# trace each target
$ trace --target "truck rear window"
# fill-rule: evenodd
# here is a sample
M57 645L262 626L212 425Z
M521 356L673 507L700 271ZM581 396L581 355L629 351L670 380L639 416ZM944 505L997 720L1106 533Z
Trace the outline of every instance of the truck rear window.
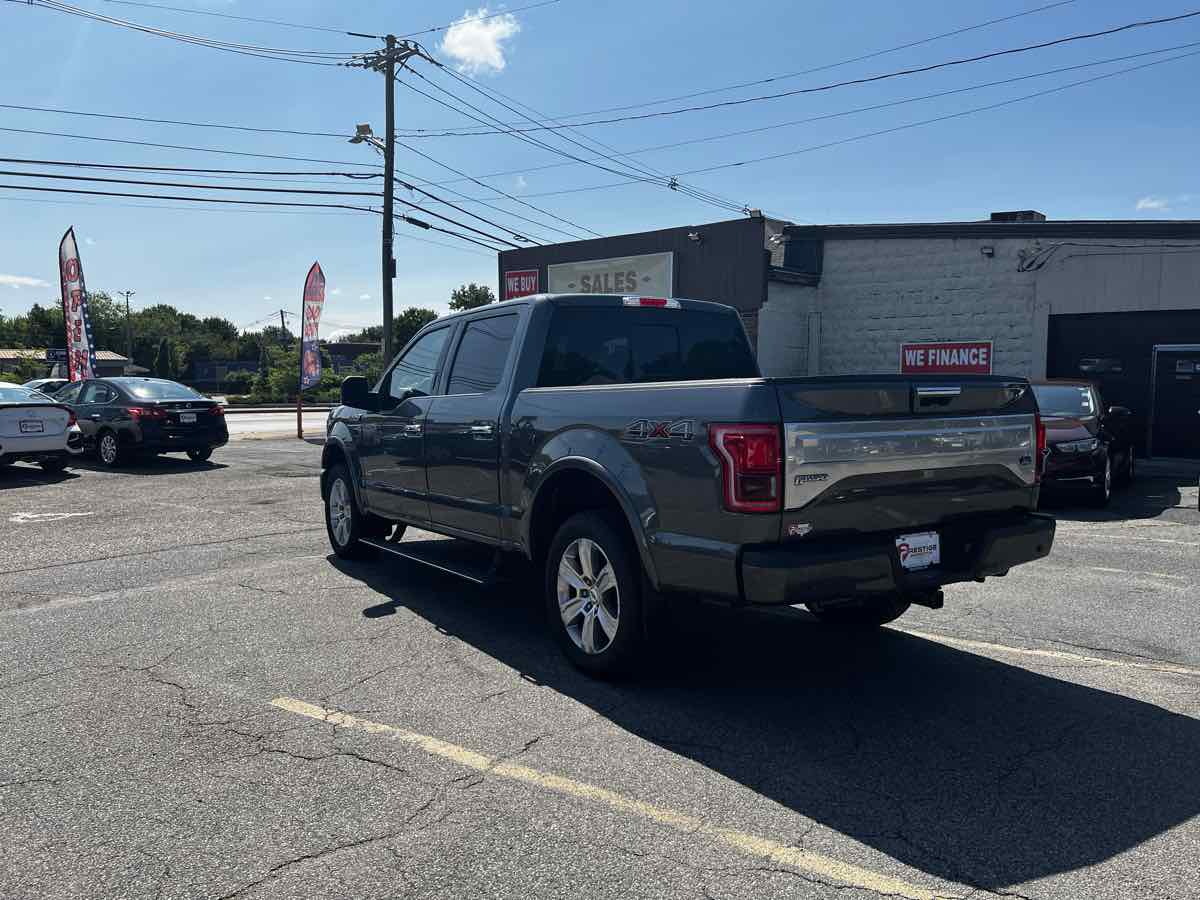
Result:
M759 374L740 321L734 313L713 313L682 310L607 308L557 308L553 314L538 378L539 387L553 387L752 377Z

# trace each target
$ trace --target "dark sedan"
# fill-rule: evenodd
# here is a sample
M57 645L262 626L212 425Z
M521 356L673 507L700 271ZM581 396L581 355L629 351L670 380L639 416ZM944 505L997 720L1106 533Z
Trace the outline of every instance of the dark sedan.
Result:
M1043 481L1044 489L1050 491L1059 488L1083 488L1096 505L1108 505L1115 484L1129 484L1135 475L1132 411L1122 406L1106 406L1099 390L1094 384L1084 381L1049 381L1033 385L1041 416L1046 428L1047 453Z
M186 386L167 380L150 378L116 377L89 380L73 384L56 394L54 401L68 405L75 413L87 447L93 450L101 463L112 468L133 455L184 452L195 462L208 460L215 448L228 442L228 431L221 405Z

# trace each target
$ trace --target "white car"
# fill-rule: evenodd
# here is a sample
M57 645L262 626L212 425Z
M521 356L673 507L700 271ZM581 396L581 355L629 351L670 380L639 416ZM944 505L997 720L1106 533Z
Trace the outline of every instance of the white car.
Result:
M19 461L37 462L46 472L58 472L64 469L72 458L79 456L83 450L82 436L73 412L42 394L19 385L0 381L0 467Z

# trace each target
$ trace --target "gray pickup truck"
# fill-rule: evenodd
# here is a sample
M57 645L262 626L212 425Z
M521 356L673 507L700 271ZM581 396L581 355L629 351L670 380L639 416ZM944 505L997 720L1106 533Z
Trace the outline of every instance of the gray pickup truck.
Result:
M1045 439L1034 395L1025 379L999 376L763 378L735 309L703 301L600 295L550 295L505 302L438 319L409 341L374 388L362 376L345 379L341 404L329 414L321 484L329 536L336 554L349 558L389 552L455 571L443 557L424 557L400 537L407 525L464 541L434 541L523 556L544 573L545 602L554 637L574 664L600 675L628 669L638 661L660 609L682 595L738 605L804 604L821 622L880 626L915 604L940 608L943 584L983 580L1049 554L1056 525L1036 511Z

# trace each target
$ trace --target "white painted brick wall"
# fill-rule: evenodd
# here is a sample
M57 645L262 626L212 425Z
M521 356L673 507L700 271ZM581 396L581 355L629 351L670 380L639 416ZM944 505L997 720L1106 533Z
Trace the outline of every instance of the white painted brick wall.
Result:
M809 318L817 298L817 288L773 281L768 283L767 301L759 311L757 347L759 367L765 376L805 375L808 371Z

